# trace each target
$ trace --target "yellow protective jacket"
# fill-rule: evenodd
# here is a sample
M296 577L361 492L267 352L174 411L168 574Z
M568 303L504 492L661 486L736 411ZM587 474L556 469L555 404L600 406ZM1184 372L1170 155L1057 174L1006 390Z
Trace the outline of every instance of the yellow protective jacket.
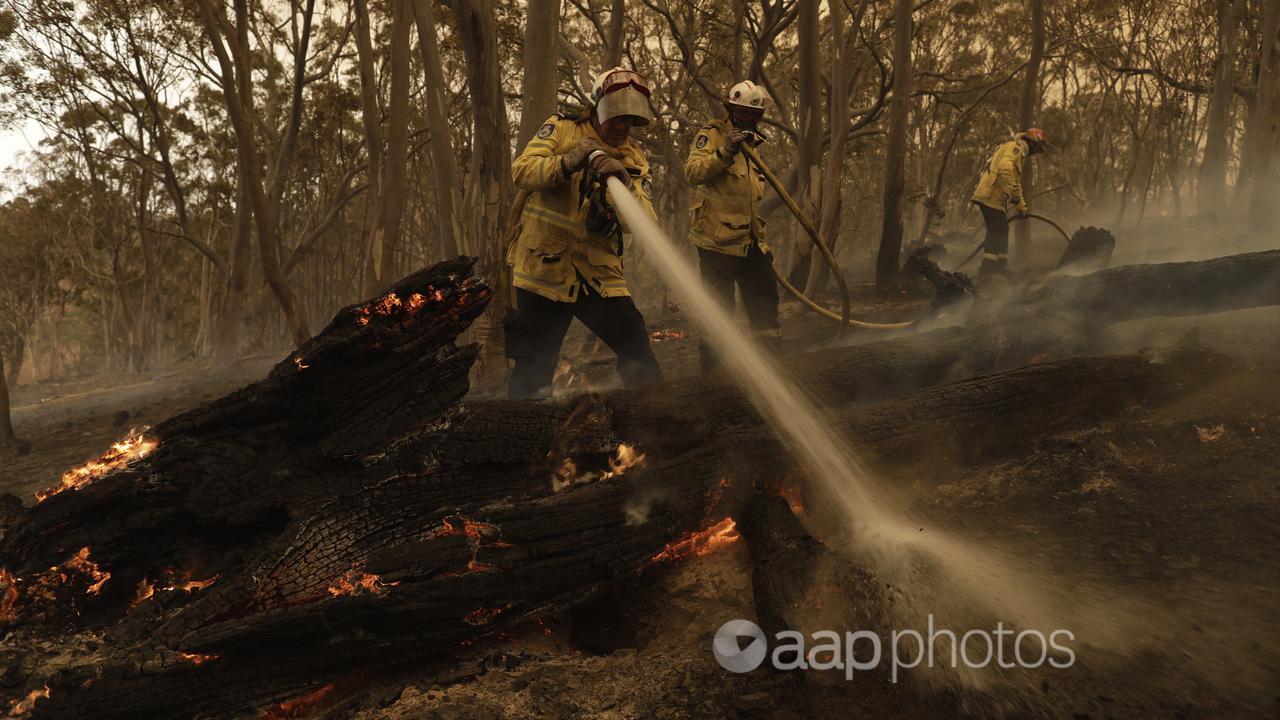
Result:
M762 252L768 252L764 234L765 221L757 215L764 193L764 181L760 173L742 153L731 155L723 151L726 135L731 127L726 121L718 120L701 126L684 167L686 177L697 192L691 207L690 241L697 247L733 256L745 256L753 242L758 242Z
M1010 207L1015 207L1023 201L1022 187L1020 182L1025 160L1029 151L1027 142L1020 138L1016 138L999 146L992 155L982 172L972 200L986 206L1007 212Z
M585 225L591 187L584 171L567 172L560 156L581 139L588 138L603 143L588 118L576 118L558 114L548 119L513 163L513 180L518 188L530 192L521 213L519 231L508 250L506 261L511 268L513 285L555 301L574 302L579 297L581 278L590 283L594 291L604 297L629 296L624 273L621 242L615 238L590 234ZM632 181L631 190L644 209L653 217L650 174L647 158L629 141L620 147L606 149L626 166Z

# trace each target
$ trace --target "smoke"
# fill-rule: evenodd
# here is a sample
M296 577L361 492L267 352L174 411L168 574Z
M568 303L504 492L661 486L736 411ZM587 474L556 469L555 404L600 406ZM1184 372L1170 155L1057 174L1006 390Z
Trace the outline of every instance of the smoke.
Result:
M1034 558L968 541L924 521L911 512L909 500L889 491L844 439L838 437L781 371L757 348L730 315L709 295L693 270L620 184L610 179L611 200L631 230L691 313L706 339L717 346L727 368L740 381L751 402L809 473L818 503L839 519L842 541L834 544L872 569L885 588L890 620L898 627L922 628L928 615L950 628L987 627L998 621L1014 627L1047 631L1064 628L1073 632L1096 665L1103 665L1112 658L1127 662L1168 646L1172 619L1155 604L1122 595L1103 578L1063 575ZM983 687L997 678L985 673L951 674L945 682L960 682L971 687Z

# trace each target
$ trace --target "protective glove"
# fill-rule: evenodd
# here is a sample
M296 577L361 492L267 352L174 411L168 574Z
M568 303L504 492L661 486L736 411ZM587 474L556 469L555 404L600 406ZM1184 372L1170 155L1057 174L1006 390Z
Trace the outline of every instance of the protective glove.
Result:
M589 138L584 138L571 146L561 155L565 168L569 172L580 170L587 166L590 156L597 151L605 152L605 148L600 142Z
M630 176L628 170L622 162L602 150L598 153L593 152L589 159L592 170L601 179L611 176L618 177L625 185L630 186Z
M748 133L738 128L732 128L726 133L725 140L723 147L728 156L732 156L740 152L742 146L748 142L750 137Z
M609 203L603 186L599 186L591 195L588 202L588 207L584 223L589 233L599 236L615 238L620 229L617 219L612 207Z
M1029 212L1029 208L1025 200L1020 200L1017 205L1015 217L1022 217L1026 216Z

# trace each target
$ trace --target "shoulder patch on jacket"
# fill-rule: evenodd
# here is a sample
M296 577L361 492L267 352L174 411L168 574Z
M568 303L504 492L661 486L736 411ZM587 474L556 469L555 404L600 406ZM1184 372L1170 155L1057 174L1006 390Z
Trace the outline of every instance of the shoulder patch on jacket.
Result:
M539 129L536 135L539 139L544 139L550 136L555 131L555 123L548 121Z
M650 178L646 178L642 180L640 184L643 191L646 195L652 196L652 186Z
M695 144L696 148L701 149L707 145L708 141L708 136L704 133L698 135L697 139Z

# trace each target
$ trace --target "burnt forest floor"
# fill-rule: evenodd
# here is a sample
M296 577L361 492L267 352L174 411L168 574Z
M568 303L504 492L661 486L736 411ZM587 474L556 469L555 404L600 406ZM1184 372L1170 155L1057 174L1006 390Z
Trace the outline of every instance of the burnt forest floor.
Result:
M731 618L755 618L750 558L742 541L706 556L663 565L618 585L611 597L576 612L476 646L454 676L390 676L314 710L322 717L481 720L504 718L899 718L975 716L1093 718L1275 717L1280 711L1274 608L1280 607L1280 372L1280 310L1273 308L1186 319L1158 319L1117 325L1096 341L1097 354L1126 353L1171 346L1191 335L1204 347L1233 357L1232 371L1159 406L1134 405L1121 415L1044 432L1028 427L1010 438L1008 451L970 458L952 448L909 465L876 467L883 481L910 490L919 510L937 525L1015 554L1035 557L1054 570L1062 593L1087 592L1093 601L1121 604L1135 599L1159 609L1159 642L1125 662L1093 663L1086 648L1072 671L1031 675L1015 691L929 690L911 678L896 685L871 677L851 683L817 674L729 674L719 667L709 651L716 628ZM187 369L15 389L14 427L31 446L25 454L0 453L0 489L30 501L32 492L55 483L60 472L102 451L132 427L154 423L262 377L279 356L251 358L225 370ZM612 355L575 324L565 343L557 396L616 386ZM697 341L689 322L675 309L646 312L651 331L662 331L654 350L669 377L698 373ZM818 345L831 327L790 307L784 310L784 333L799 345ZM891 319L922 302L909 296L888 304L863 297L856 314L867 319ZM959 441L939 437L940 448Z

